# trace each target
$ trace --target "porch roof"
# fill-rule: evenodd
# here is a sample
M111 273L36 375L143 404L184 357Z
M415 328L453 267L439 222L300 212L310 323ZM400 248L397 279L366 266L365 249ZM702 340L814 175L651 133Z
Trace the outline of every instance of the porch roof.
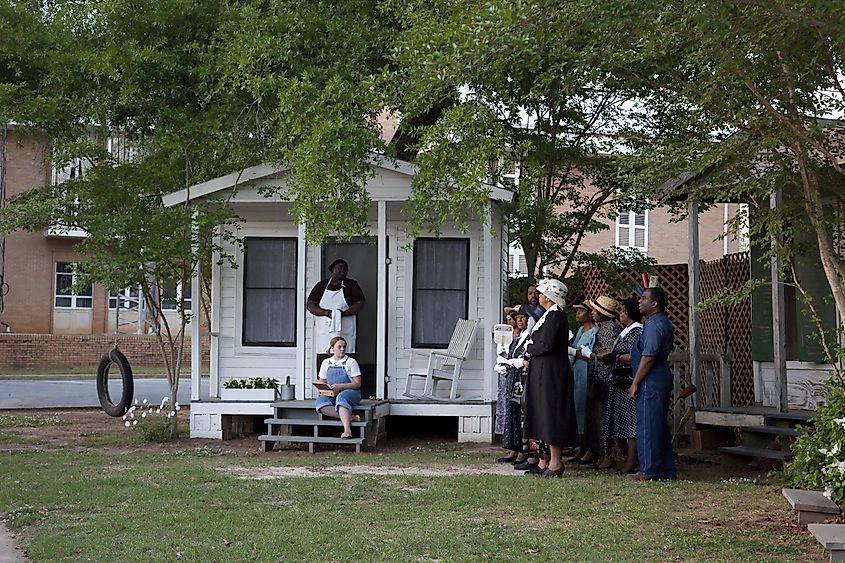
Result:
M271 164L260 164L216 178L164 195L161 200L165 206L169 207L210 196L241 185L286 172L289 167ZM390 159L382 155L371 153L368 158L369 163L375 168L396 173L412 179L416 174L416 165L405 161ZM482 186L489 188L491 200L511 202L515 193L504 188L483 182Z

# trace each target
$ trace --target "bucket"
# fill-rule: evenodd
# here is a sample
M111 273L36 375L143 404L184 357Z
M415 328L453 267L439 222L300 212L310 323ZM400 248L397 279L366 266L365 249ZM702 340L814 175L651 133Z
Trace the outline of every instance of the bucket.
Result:
M281 384L280 387L280 397L282 401L291 400L295 400L295 385L291 384Z

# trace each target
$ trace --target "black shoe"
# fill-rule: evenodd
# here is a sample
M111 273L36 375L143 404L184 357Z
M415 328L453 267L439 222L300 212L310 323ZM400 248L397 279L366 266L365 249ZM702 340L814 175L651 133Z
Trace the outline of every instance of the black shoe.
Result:
M511 456L507 457L500 457L496 459L496 462L501 463L513 463L517 461L517 456Z
M565 469L563 465L557 470L552 471L548 469L544 470L540 476L544 478L550 478L555 477L559 478L563 476Z
M527 461L521 461L523 462L514 463L513 468L514 466L514 470L528 470L538 465L538 463L530 463Z
M542 475L546 470L543 469L539 467L539 464L533 464L533 466L524 473L525 475L534 476L542 476Z

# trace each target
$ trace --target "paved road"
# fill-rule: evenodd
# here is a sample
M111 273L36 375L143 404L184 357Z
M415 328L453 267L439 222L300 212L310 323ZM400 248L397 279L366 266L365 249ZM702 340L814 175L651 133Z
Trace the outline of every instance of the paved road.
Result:
M6 379L0 381L0 409L26 408L100 407L95 380ZM157 404L164 396L169 396L169 387L165 378L159 379L134 379L135 396L139 401L145 398ZM180 379L178 402L186 404L190 403L190 379ZM121 386L119 381L110 382L110 393L113 399L120 396ZM204 379L201 383L202 396L208 396L208 380Z

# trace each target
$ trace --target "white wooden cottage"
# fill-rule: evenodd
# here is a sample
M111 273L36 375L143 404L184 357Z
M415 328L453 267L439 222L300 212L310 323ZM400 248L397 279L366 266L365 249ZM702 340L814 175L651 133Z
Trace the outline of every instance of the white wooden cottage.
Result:
M327 276L327 265L339 257L349 262L349 277L360 282L367 304L358 316L357 358L364 372L363 395L388 401L390 416L457 416L459 441L491 441L496 390L492 328L501 318L507 283L508 241L499 202L512 200L512 192L489 185L491 204L486 218L476 218L466 233L446 224L439 238L422 236L410 241L401 209L410 196L414 166L403 162L393 163L374 155L371 160L375 175L366 186L372 199L369 218L373 240L328 241L321 246L307 246L303 229L290 214L291 202L258 194L262 187L283 186L290 172L277 166L259 165L164 196L164 205L171 206L198 199L225 196L243 221L238 234L245 242L243 251L234 246L227 248L240 266L212 265L211 359L208 389L200 385L200 323L192 324L191 405L190 437L223 438L226 425L238 415L266 415L272 412L269 401L223 401L223 383L230 378L269 377L296 384L296 399L312 399L316 349L312 346L313 319L306 309L306 298L312 287ZM458 400L411 400L403 396L412 351L425 353L447 345L458 318L479 319L474 341L460 372ZM199 314L199 295L193 297L194 316ZM201 286L195 279L194 292Z

